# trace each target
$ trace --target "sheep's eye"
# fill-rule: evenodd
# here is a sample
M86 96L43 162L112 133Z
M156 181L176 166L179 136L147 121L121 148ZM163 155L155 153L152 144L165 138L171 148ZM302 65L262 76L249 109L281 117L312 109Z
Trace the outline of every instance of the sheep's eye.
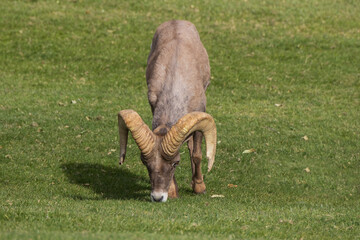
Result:
M174 162L172 164L173 168L175 168L179 163L179 161Z

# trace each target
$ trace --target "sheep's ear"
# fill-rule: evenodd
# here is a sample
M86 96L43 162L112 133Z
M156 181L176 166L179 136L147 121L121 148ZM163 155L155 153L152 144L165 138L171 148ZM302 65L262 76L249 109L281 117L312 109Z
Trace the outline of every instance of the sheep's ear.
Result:
M118 113L119 136L120 148L120 158L119 165L123 164L126 154L126 149L128 137L128 131L130 131L141 152L146 159L152 154L155 144L154 136L149 127L145 124L141 118L135 111L131 110L123 110Z

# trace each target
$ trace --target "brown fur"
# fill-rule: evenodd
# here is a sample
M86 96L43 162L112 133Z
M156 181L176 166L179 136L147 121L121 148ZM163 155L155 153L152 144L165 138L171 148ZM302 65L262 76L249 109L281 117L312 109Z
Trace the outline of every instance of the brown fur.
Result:
M148 89L148 99L152 109L153 117L152 127L154 132L157 137L157 145L169 129L183 116L190 112L199 111L205 112L206 108L206 100L205 91L210 82L210 67L207 53L201 41L198 33L194 25L190 22L173 20L162 24L158 27L153 38L151 50L148 59L146 74ZM154 155L149 159L143 159L144 163L147 167L151 181L152 191L167 191L170 198L178 197L177 186L174 175L174 164L180 160L180 156L178 152L173 159L169 160L163 158L161 152L155 151ZM200 132L196 132L189 139L188 146L191 158L193 175L192 180L192 186L195 193L203 193L206 189L200 167L202 157L201 150L201 145L203 136Z

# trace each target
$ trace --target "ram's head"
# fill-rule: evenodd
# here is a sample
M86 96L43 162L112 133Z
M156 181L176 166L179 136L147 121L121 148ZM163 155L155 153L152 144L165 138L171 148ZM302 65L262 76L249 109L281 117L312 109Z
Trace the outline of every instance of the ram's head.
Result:
M164 124L151 131L138 114L132 110L121 110L118 115L118 119L120 139L120 164L123 164L125 158L128 135L129 130L130 131L141 152L141 159L144 165L147 167L151 183L151 200L158 202L165 202L168 197L177 197L177 187L174 178L174 170L180 160L179 150L183 142L185 142L189 136L196 131L202 132L206 141L206 155L208 159L208 171L210 171L214 163L216 147L216 128L214 120L209 114L202 112L195 112L189 113L184 116L174 125L169 130Z

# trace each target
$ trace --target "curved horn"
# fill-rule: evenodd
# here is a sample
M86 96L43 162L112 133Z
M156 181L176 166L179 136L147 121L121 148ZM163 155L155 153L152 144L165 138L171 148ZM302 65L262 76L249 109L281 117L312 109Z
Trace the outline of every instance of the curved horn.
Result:
M186 139L187 137L195 131L199 131L203 133L206 141L206 153L208 160L208 171L210 171L213 165L215 159L216 145L216 140L217 136L215 123L213 119L209 114L202 112L193 112L188 114L187 114L180 119L178 121L170 130L165 136L161 144L162 151L167 159L172 158L178 151L181 145Z
M155 143L154 135L149 128L143 121L139 115L133 110L123 110L118 113L118 121L119 131L120 139L119 137L120 147L120 159L119 164L121 165L124 161L126 153L126 149L129 129L134 139L145 158L152 154Z

